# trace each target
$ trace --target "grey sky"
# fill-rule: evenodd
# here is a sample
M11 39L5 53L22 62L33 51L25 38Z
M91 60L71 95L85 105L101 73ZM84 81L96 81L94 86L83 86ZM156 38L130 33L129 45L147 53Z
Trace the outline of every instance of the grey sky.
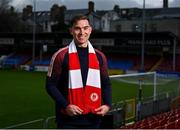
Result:
M36 0L36 9L39 10L49 10L53 4L66 5L67 9L74 9L83 8L87 8L89 0ZM121 8L132 7L142 7L142 4L143 0L90 0L95 2L95 10L106 10L113 9L114 5L116 4L120 6ZM34 5L33 4L33 0L12 0L12 5L13 5L20 11L22 11L22 7L23 8L28 4ZM149 8L157 8L162 7L163 3L163 0L146 0L146 7ZM170 7L180 7L180 0L169 0L169 3Z

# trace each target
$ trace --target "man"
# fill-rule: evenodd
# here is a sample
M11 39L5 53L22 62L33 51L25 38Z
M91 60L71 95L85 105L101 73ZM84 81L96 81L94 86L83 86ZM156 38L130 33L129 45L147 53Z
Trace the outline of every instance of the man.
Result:
M88 39L89 39L92 29L87 16L81 15L77 15L72 19L70 32L73 36L73 40L68 46L61 49L54 54L51 61L48 72L46 84L46 88L48 93L54 100L56 104L56 116L57 124L58 128L94 128L99 128L102 116L103 116L110 110L112 101L112 95L111 86L107 70L107 63L104 54L96 49L94 49Z

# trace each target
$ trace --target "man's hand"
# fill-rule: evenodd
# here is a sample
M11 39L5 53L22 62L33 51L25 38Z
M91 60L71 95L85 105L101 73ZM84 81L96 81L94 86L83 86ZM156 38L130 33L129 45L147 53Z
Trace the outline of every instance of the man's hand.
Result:
M96 114L103 116L110 110L109 106L105 105L100 106L99 108L95 109Z
M78 106L70 104L70 105L67 106L65 110L67 114L67 115L71 116L80 115L83 113L83 110L78 107Z

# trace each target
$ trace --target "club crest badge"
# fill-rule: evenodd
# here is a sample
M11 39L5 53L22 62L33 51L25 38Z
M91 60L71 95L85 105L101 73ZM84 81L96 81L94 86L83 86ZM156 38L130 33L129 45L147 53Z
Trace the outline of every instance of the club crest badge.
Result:
M99 100L97 99L99 98L97 93L92 93L90 96L91 101L95 102L95 101Z

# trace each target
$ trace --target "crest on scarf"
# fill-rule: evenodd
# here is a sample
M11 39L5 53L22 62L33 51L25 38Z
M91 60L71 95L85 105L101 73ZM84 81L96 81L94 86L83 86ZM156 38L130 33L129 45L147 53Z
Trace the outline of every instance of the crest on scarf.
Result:
M98 98L99 98L97 93L93 93L90 95L90 99L94 102L98 100Z

